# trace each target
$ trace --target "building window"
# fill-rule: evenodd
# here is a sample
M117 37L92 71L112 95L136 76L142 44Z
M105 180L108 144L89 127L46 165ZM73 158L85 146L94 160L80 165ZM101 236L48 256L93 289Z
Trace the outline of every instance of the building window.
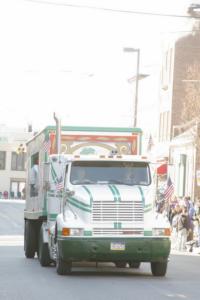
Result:
M170 51L169 54L169 82L171 82L172 78L172 56L173 52L172 54L172 48L168 51Z
M169 141L170 139L170 115L169 111L164 112L160 113L159 130L159 141L162 142Z
M10 197L12 198L21 199L25 199L25 181L22 180L24 179L11 179L10 190Z
M167 141L170 141L171 135L170 137L171 132L170 117L170 113L168 110L167 115Z
M4 151L0 151L0 170L5 170L6 164L6 152Z
M24 153L23 152L18 154L19 153L13 152L12 152L11 169L11 170L16 171L24 171L25 169L25 164L26 154Z
M164 122L163 117L163 113L164 112L160 113L160 119L159 124L160 122L159 127L159 141L162 142L163 140L163 123L164 125L163 120Z

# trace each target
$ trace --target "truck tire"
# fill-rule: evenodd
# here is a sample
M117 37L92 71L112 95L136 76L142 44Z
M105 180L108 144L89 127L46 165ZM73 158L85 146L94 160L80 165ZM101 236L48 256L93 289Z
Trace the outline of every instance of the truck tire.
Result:
M153 276L164 276L166 275L167 267L167 262L151 262L151 269Z
M36 230L35 226L36 227L34 222L30 220L25 220L24 231L24 246L25 256L28 258L34 258L36 249Z
M48 244L46 243L44 243L43 238L43 229L41 225L39 236L38 247L38 256L41 266L46 267L44 266L49 266L51 262L49 251Z
M71 273L72 263L68 261L63 261L59 254L58 247L57 248L57 253L56 264L56 268L57 274L62 275L69 275Z
M139 269L141 264L140 262L129 262L129 267L132 268Z

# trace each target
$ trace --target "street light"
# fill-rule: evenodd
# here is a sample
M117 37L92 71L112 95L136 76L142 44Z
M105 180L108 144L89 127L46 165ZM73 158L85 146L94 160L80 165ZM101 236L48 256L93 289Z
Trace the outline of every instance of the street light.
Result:
M25 148L23 144L20 144L16 151L17 155L21 154L25 152Z
M134 127L138 126L137 125L137 116L138 100L138 90L139 76L139 72L140 56L140 50L139 48L135 48L125 47L124 50L124 52L133 53L131 52L136 52L137 54L137 61L136 72L135 89L135 94L134 111Z

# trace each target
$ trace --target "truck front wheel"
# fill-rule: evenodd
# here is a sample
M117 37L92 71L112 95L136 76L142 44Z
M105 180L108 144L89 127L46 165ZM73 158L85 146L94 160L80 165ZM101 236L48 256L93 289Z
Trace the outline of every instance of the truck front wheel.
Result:
M153 275L156 276L165 276L167 269L167 262L151 262L151 270Z
M43 236L43 228L41 225L39 236L38 254L38 256L41 266L49 266L51 262L49 251L48 244L46 243L44 243Z
M25 220L24 233L24 246L25 256L28 258L34 258L36 249L36 244L37 246L36 239L36 227L34 222L29 220Z

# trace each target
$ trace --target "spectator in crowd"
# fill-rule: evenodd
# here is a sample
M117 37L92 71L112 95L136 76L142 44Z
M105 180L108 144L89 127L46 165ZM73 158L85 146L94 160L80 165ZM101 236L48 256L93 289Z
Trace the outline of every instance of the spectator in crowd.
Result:
M178 248L177 242L178 234L178 220L179 214L181 210L181 208L179 204L178 204L173 208L172 208L170 224L171 224L171 237L172 249L173 249L177 250Z
M182 251L186 250L186 246L189 251L192 251L194 245L200 247L200 200L195 201L195 205L189 196L185 196L184 198L180 198L174 197L174 200L170 202L169 221L171 225L171 235L172 249L176 249Z
M193 216L194 228L194 237L196 241L196 245L199 247L200 247L200 201L198 198L195 204L195 215Z
M186 206L181 206L178 214L177 221L177 230L178 234L177 239L178 250L181 251L182 251L186 250L186 246L187 238L189 227L189 218L188 211Z
M193 233L194 229L193 218L195 214L195 211L194 206L190 197L191 196L187 196L184 198L185 204L186 208L187 207L189 219L189 225L188 232L187 241L192 241L193 239Z
M194 217L194 220L193 218L195 226L194 227L194 234L196 238L198 248L199 246L200 248L200 214L196 214Z

